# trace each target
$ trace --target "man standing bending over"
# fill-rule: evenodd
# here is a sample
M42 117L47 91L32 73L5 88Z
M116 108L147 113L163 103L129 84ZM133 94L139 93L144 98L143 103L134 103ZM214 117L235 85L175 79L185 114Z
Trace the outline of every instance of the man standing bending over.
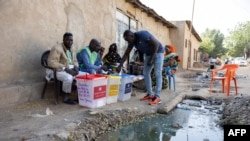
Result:
M162 45L152 34L145 30L142 30L137 32L133 32L129 30L126 30L123 35L124 39L124 40L128 42L128 46L122 58L120 65L117 69L118 72L120 72L121 68L128 57L133 47L140 51L144 54L144 67L143 71L144 79L146 85L147 93L144 97L140 99L141 101L146 100L151 100L148 105L153 105L158 103L162 100L160 100L160 96L162 88L162 72L164 53L164 49ZM156 85L155 94L153 94L152 89L151 70L152 72L152 70L154 66L154 71L156 78Z

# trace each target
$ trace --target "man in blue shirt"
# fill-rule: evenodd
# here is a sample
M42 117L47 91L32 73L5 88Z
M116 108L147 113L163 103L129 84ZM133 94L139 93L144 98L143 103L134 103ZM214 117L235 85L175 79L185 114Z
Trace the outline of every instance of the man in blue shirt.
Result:
M89 44L89 46L85 47L79 51L78 51L77 55L77 59L79 66L79 70L83 72L86 72L90 74L101 73L103 73L103 69L105 71L107 71L107 67L102 65L102 62L100 54L98 53L101 49L100 42L96 39L92 39Z
M143 71L144 79L146 85L147 93L144 97L140 99L141 101L146 100L151 100L148 105L153 105L158 103L162 100L160 100L160 96L162 88L162 73L163 63L164 53L164 49L162 45L152 34L145 30L142 30L137 32L133 32L129 30L126 30L123 35L124 39L124 40L128 42L128 46L122 58L120 65L117 69L118 72L120 72L121 68L128 57L133 47L140 51L144 54L144 67ZM151 71L154 68L156 79L156 85L155 94L153 94L152 89Z

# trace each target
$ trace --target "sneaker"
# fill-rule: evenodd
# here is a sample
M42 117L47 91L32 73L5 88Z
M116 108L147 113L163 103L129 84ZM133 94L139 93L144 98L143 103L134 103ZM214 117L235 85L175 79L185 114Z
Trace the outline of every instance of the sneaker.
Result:
M156 97L154 97L150 103L149 101L149 105L152 105L157 104L161 102L160 98Z
M141 100L139 101L150 100L154 97L150 95L148 95L144 96L144 97L140 99Z

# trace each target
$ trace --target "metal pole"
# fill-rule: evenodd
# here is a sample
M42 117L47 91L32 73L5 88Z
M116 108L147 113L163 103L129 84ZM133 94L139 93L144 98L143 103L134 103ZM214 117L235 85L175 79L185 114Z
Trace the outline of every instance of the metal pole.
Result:
M188 45L188 57L187 66L187 71L189 68L189 63L191 63L191 53L190 54L189 52L191 52L191 44L190 45L191 41L192 32L193 22L194 9L195 5L195 0L193 0L193 1L192 16L190 25L190 29L189 33L190 33Z
M192 31L193 23L194 9L195 5L195 0L193 0L193 4L192 13L191 25L190 29L190 40L191 38L192 33L191 35L192 32L191 31Z

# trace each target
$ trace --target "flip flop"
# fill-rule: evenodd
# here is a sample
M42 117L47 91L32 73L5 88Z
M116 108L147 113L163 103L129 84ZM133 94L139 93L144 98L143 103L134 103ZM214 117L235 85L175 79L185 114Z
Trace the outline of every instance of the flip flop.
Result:
M77 104L76 101L75 101L71 99L67 99L67 100L62 101L67 104L73 105Z

